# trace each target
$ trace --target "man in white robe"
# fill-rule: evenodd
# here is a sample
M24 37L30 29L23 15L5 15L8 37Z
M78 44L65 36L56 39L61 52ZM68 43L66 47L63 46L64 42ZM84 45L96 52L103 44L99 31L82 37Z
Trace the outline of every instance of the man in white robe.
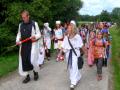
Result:
M45 54L45 50L43 42L43 37L41 37L41 39L39 41L39 55L38 62L40 69L44 63Z
M16 39L16 44L20 46L19 53L19 71L20 75L24 76L26 78L23 81L23 83L28 83L30 81L30 77L29 72L30 71L32 70L34 74L34 79L35 81L38 80L39 76L38 75L38 60L37 62L38 58L38 51L39 51L38 47L39 49L38 45L38 41L37 41L41 36L38 24L36 24L38 23L31 20L30 19L29 12L25 10L23 11L22 11L21 15L23 22L19 24L19 26L18 33ZM22 39L23 40L27 38L31 38L32 39L24 43L21 43Z

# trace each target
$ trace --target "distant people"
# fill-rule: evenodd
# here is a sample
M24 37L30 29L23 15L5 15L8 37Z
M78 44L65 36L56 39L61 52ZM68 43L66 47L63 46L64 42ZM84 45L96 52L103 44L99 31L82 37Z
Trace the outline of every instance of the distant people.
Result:
M67 33L68 31L67 37L66 35L63 41L62 46L61 52L62 51L64 51L67 63L68 71L69 69L70 83L70 89L73 90L74 90L75 86L77 85L81 78L81 74L78 68L78 58L80 55L80 48L82 48L83 44L82 39L79 34L77 34L76 24L73 20L72 23L71 21L69 26L68 24ZM77 54L77 57L74 52L74 50L73 52L71 45L70 47L70 42L71 44L72 45L74 49Z
M99 28L101 31L104 27L104 23L103 22L99 22Z
M29 71L33 71L34 75L34 79L35 81L38 80L39 77L38 72L38 51L39 53L38 44L38 40L41 36L41 35L37 22L31 20L30 17L29 12L25 10L21 12L21 16L23 21L19 24L18 34L17 35L16 40L16 44L20 46L19 55L19 71L20 75L24 76L26 78L23 81L23 83L28 83L30 80L30 75ZM23 40L27 38L31 38L30 40L24 43L21 43L22 39Z
M64 36L67 35L67 29L68 23L64 23L63 30Z
M43 31L44 41L45 53L46 59L47 57L48 61L50 60L50 56L51 42L51 28L49 27L49 23L44 23L44 27Z
M104 35L105 32L105 34L109 34L109 28L108 30L109 27L106 23L103 27L103 29L101 29L101 31Z
M81 26L81 27L79 31L80 35L82 38L84 44L85 46L87 34L87 30L84 24L82 25Z
M87 60L89 66L92 67L94 63L94 50L93 41L95 38L95 33L92 31L91 30L88 40L87 47L88 51Z
M107 41L107 45L105 49L106 53L105 54L105 58L103 62L103 66L107 67L108 60L110 55L110 39L109 26L108 27L107 22L104 26L104 27L101 31L103 35L103 38Z

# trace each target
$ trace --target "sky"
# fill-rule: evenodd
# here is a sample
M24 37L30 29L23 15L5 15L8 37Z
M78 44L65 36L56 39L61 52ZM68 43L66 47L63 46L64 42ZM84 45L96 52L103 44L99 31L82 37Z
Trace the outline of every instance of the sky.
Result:
M100 14L102 10L108 10L106 11L110 12L114 9L112 8L119 7L120 7L120 0L82 0L83 4L83 6L79 11L80 14L83 15L93 15L94 16Z

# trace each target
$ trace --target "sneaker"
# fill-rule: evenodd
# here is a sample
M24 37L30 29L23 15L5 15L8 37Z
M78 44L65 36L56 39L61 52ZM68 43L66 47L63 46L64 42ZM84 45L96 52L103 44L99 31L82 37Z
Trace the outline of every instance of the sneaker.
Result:
M24 84L29 82L30 80L30 76L28 74L25 79L23 81Z
M74 90L74 85L72 83L70 86L70 90Z
M38 72L33 71L34 75L34 80L37 81L39 77Z

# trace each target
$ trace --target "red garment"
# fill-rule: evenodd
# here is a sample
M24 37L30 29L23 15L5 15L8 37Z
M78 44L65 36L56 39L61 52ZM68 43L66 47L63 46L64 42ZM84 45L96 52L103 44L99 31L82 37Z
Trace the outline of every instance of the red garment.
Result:
M96 39L95 42L93 40L94 50L94 58L104 58L105 53L105 49L104 44L101 38L101 40Z

